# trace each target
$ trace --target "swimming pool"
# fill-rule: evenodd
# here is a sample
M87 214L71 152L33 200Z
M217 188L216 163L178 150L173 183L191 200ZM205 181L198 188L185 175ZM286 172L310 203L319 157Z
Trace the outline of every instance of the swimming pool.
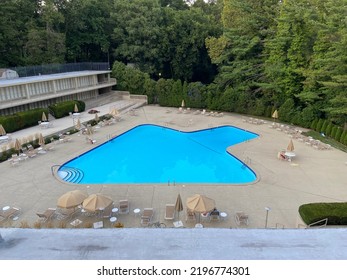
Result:
M252 182L256 180L256 175L248 166L226 151L227 147L258 137L257 134L231 126L224 126L191 132L183 132L169 128L150 124L136 126L130 130L91 150L67 162L59 168L58 173L59 177L68 182L83 184L90 184L105 183L120 184L131 183L135 184L162 183L230 183L235 184Z

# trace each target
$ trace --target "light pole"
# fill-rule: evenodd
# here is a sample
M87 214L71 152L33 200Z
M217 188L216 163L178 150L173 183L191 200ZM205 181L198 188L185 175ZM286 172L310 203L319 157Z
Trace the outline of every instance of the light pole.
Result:
M267 228L268 218L269 211L271 211L271 208L269 207L265 207L266 212L265 227L266 228Z

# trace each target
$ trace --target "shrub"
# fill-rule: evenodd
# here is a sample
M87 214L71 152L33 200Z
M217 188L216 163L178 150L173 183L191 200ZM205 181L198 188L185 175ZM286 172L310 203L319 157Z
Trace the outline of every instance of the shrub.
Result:
M42 226L41 222L35 222L33 225L34 228L37 229L41 229L42 227Z
M114 224L114 227L117 228L124 228L124 224L120 222L118 222Z
M344 140L346 136L346 130L344 130L341 135L341 136L339 140L340 143L344 144Z
M336 132L338 128L336 125L332 125L332 127L330 137L334 139L335 139Z
M272 115L272 107L271 106L267 106L265 111L264 116L270 118Z
M91 222L87 222L84 224L84 228L92 228L93 227L93 223Z
M308 225L324 219L328 218L327 225L347 225L347 203L312 203L310 204L304 204L299 207L299 213L303 221Z
M58 225L58 228L66 228L67 227L67 223L64 221L60 221Z
M299 123L297 123L304 127L310 127L310 125L314 120L316 115L315 113L315 109L311 106L310 106L303 109L301 115L301 119Z
M316 131L317 123L318 123L318 119L314 119L312 122L310 127L311 129Z
M74 108L76 104L78 108L79 113L85 110L85 103L82 101L74 100L72 101L65 101L53 104L48 107L50 113L56 118L61 118L67 116L71 113L74 112Z
M47 115L49 110L41 108L37 108L39 109L35 109L23 112L19 112L13 115L6 116L0 117L0 122L3 126L7 133L9 133L17 131L26 128L34 126L38 124L38 121L40 121L42 116L42 112L45 112Z
M334 138L336 141L340 141L340 139L342 132L342 128L341 127L337 127L336 134L335 132Z
M293 117L291 122L295 125L300 125L298 126L306 127L304 121L303 123L302 114L299 112L297 112Z
M329 122L326 129L325 133L327 136L331 136L332 124L333 123Z
M328 121L326 120L325 119L322 125L320 133L321 132L323 133L326 134L326 129L328 125Z
M285 122L291 122L293 116L295 112L295 105L293 99L289 98L288 98L279 109L279 119Z
M323 119L319 119L318 124L317 122L316 129L315 130L320 133L321 131L322 126L324 121Z
M21 221L20 224L20 228L30 228L30 227L27 221Z

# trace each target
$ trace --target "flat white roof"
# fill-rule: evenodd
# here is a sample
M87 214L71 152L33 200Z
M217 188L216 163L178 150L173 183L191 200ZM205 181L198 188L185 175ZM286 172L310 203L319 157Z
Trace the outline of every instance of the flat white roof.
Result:
M17 85L31 83L47 81L56 80L66 78L71 78L85 76L108 73L112 72L110 70L94 71L88 70L83 71L67 72L46 75L42 75L26 77L22 77L13 79L8 79L0 80L0 87Z
M151 228L96 229L39 229L3 228L0 231L4 241L0 243L0 260L81 260L85 259L94 260L239 260L347 260L347 253L345 249L347 228L301 229L232 229L210 228L197 229L193 228L178 229L174 228L155 229Z

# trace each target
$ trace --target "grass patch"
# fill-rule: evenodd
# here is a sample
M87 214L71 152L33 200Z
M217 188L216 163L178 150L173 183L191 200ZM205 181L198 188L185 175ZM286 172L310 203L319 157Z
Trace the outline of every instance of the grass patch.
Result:
M328 218L327 225L347 225L347 203L313 203L309 204L304 204L299 207L299 213L303 221L308 225L314 223L323 219Z
M347 152L347 146L346 146L339 142L329 137L325 136L323 136L319 133L315 131L311 130L309 131L301 133L306 136L310 136L317 140L330 145L335 148L345 152Z

